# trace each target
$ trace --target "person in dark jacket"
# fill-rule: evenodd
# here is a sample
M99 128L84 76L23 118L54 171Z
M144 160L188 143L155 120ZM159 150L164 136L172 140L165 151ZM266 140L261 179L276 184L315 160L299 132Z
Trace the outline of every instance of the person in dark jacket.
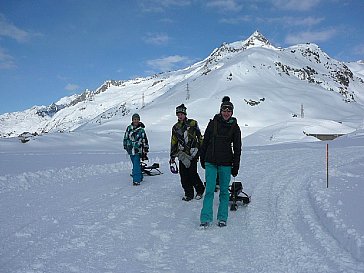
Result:
M140 185L140 183L143 179L143 176L140 163L140 160L144 160L147 158L147 154L149 150L149 146L144 124L140 120L140 115L136 113L132 117L132 122L127 128L124 136L123 143L124 148L129 155L132 162L133 167L132 169L133 185Z
M197 163L199 155L199 151L202 140L202 136L196 120L190 119L187 118L187 109L184 104L182 104L176 107L176 113L178 120L176 124L172 128L170 159L170 164L174 163L177 156L179 163L179 171L181 179L182 188L184 189L185 195L181 200L188 201L194 199L194 188L196 191L195 199L201 199L205 189L197 171Z
M219 203L217 218L219 226L226 226L228 216L229 198L229 187L231 175L235 177L238 173L240 163L241 149L241 131L236 118L232 116L234 107L228 96L225 96L220 107L220 113L215 115L208 125L205 132L203 142L200 153L201 166L205 169L205 175L206 183L205 196L203 201L203 205L200 216L201 227L207 227L213 222L213 202L217 175L218 175L220 184Z

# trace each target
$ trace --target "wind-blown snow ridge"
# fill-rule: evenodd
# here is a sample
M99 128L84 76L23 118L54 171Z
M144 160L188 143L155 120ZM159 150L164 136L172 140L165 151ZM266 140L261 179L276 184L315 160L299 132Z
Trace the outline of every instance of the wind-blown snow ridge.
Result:
M119 171L129 170L131 166L131 162L121 162L123 163L104 164L87 166L75 167L73 166L62 169L50 169L41 171L31 172L26 172L14 176L10 175L0 176L0 192L5 193L13 191L29 190L34 187L42 185L43 186L50 183L57 177L57 180L62 183L73 183L78 180L80 180L97 175L116 173L121 172Z

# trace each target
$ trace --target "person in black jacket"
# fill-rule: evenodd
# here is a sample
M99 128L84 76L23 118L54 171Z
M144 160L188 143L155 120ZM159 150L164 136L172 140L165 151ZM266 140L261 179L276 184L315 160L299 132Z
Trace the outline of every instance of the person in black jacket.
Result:
M220 107L220 113L215 115L208 125L205 132L200 154L201 167L205 169L205 177L206 181L205 196L203 201L203 205L200 216L201 227L206 227L210 225L213 220L213 203L217 174L219 177L220 186L219 201L219 205L217 214L218 226L226 226L228 216L229 198L229 187L231 175L235 177L238 173L240 163L241 149L241 131L236 118L232 116L234 107L228 96L225 96Z

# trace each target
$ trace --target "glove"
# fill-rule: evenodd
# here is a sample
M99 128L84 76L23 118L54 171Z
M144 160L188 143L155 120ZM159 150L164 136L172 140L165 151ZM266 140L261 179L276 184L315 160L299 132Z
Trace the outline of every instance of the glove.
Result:
M203 161L201 157L200 162L201 166L204 170L205 168L205 162L204 159Z
M132 154L132 148L128 146L124 146L124 148L129 155Z
M142 158L141 156L142 161L147 160L149 159L146 152L145 152L143 153L142 154Z
M186 152L179 151L178 154L178 160L187 168L189 168L191 164L192 157L185 153Z
M238 169L240 169L236 166L233 166L231 170L231 175L234 177L236 177L238 173Z

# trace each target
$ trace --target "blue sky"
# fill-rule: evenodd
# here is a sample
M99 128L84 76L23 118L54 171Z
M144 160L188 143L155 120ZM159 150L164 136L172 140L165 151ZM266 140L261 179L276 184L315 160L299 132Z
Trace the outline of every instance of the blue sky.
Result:
M126 80L141 76L146 76L165 71L180 69L203 59L224 42L232 42L248 38L257 29L275 46L286 47L300 43L312 42L318 44L327 54L341 61L351 61L364 60L364 0L212 0L208 1L196 0L63 0L0 0L0 114L7 112L21 111L36 105L48 105L65 96L82 93L86 89L94 90L106 80Z

